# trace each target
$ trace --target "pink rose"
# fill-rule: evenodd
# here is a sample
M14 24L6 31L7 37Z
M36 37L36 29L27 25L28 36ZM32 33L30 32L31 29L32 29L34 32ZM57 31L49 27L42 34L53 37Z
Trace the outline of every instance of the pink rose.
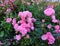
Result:
M25 36L27 33L27 29L21 26L19 26L18 29L22 35L23 36Z
M6 21L8 23L9 23L13 20L11 18L7 18Z
M18 26L20 25L16 24L14 26L15 31L19 31L18 28Z
M52 22L54 23L58 23L59 21L55 19L53 19Z
M53 15L51 16L52 20L55 20L56 19L55 15Z
M46 22L45 21L45 19L42 19L42 23Z
M55 28L57 30L59 30L60 26L59 28L59 25L56 25Z
M44 14L47 16L51 16L51 15L55 14L55 10L52 8L46 8L48 9L44 10Z
M42 41L43 40L47 40L47 36L45 34L41 36Z
M55 40L55 39L51 33L49 32L45 33L47 34L42 35L41 39L44 40L48 40L49 41L48 44L53 44Z
M12 25L15 25L16 23L16 18L13 18L12 23Z
M21 39L21 35L16 35L16 40L20 40Z
M51 24L50 24L46 27L50 29L52 26Z

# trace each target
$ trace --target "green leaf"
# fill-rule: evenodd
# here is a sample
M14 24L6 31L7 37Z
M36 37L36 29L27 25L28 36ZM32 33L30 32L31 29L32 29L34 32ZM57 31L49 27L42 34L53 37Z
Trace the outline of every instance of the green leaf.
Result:
M4 31L1 31L0 33L0 37L3 37L4 35Z

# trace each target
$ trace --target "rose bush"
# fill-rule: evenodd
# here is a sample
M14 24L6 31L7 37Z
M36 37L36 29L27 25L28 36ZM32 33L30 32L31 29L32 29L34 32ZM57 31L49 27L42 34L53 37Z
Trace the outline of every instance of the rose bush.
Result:
M3 46L60 46L60 6L58 6L54 7L53 5L49 6L46 5L48 4L42 3L38 0L0 0L0 45Z

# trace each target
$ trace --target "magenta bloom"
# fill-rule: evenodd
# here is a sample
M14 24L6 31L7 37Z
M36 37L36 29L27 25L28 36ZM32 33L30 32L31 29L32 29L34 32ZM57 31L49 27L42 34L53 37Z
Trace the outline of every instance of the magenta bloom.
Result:
M51 16L52 20L55 20L56 19L55 15L53 15Z
M59 21L55 19L53 19L52 22L54 23L58 23Z
M56 33L59 33L60 31L60 26L58 25L56 25L55 28Z
M13 18L12 23L12 25L15 25L16 23L16 18Z
M51 39L47 39L49 40L48 44L53 44L55 40L54 41Z
M32 30L34 30L34 26L33 22L37 21L36 20L35 18L32 18L32 13L28 11L22 11L24 12L20 12L18 13L18 17L19 17L22 19L17 22L16 21L15 17L12 21L12 24L16 32L20 32L22 35L22 37L26 35L26 34Z
M23 14L23 12L19 12L18 14L19 18L20 16L22 20L25 20L26 15Z
M19 31L18 28L18 26L20 25L16 24L14 26L15 31Z
M50 29L51 29L52 25L50 24L46 27Z
M60 26L59 28L59 25L56 25L55 28L57 30L59 30Z
M51 15L55 14L55 10L52 8L46 8L48 9L44 10L44 14L47 16L51 16Z
M54 30L57 32L55 33L60 33L60 28L59 30Z
M16 40L20 40L21 39L21 35L16 35Z
M32 23L32 18L27 18L27 22L30 23Z
M32 20L32 22L36 22L36 19L35 18L31 18Z
M20 16L22 20L23 19L27 17L31 17L30 18L32 17L32 13L28 11L22 11L24 12L19 12L18 14L19 18Z
M28 11L26 11L29 18L30 17L31 18L32 17L32 13Z
M41 36L42 41L43 40L47 40L47 34L46 36L45 34Z
M26 28L27 26L27 24L25 23L23 23L19 26L23 26L21 27Z
M44 40L48 40L48 44L53 44L55 40L55 39L51 33L49 32L45 33L47 34L42 35L41 39Z
M34 27L31 27L31 30L34 30Z
M42 23L46 22L45 21L45 19L42 19Z
M18 29L22 35L23 36L25 36L27 33L27 31L24 27L20 26L19 25Z
M21 23L21 24L26 22L24 21L26 20L21 20L17 22L20 23Z
M8 23L9 23L13 20L11 18L7 18L6 21Z
M26 17L32 17L32 14L28 11L22 11L24 12L19 12L18 14L19 18L20 16L22 20L25 20Z

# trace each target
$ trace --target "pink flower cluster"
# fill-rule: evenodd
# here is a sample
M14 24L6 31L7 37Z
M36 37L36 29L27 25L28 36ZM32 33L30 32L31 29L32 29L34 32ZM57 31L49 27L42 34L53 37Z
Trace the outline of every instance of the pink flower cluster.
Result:
M19 34L20 35L16 35L15 39L20 40L21 40L22 36ZM27 34L26 37L28 40L30 38L29 34Z
M48 7L45 11L44 9L44 13L46 16L50 16L52 20L53 23L59 23L59 20L56 19L55 14L55 9L54 11L53 7ZM46 33L48 34L42 35L41 39L42 37L42 40L48 40L49 41L48 44L53 44L55 40L51 33L49 32ZM54 26L54 28L56 33L60 33L60 26L58 25ZM46 27L50 29L52 26L51 24L50 24Z
M60 26L58 25L56 25L55 28L56 33L60 33Z
M28 11L22 11L24 12L19 12L18 15L19 19L20 18L22 19L17 22L15 21L17 21L16 18L10 19L12 18L7 18L6 22L9 23L12 21L12 24L16 32L20 32L22 35L21 34L22 38L24 36L32 30L34 30L34 24L33 23L37 20L34 18L32 18L32 13ZM29 38L29 35L25 36L28 38ZM19 35L15 37L20 37L20 35ZM20 38L16 40L22 39Z
M8 5L10 7L7 8L5 13L7 14L5 15L9 15L9 14L11 10L14 10L13 2L14 4L15 0L14 0L0 0L0 7L4 7Z
M48 9L44 10L44 14L47 16L51 16L53 24L54 23L58 23L60 21L56 19L55 14L55 10L52 8L46 8Z
M40 37L42 38L40 39L44 40L48 40L48 44L53 44L55 40L55 39L51 33L49 32L48 32Z
M3 0L0 0L1 3L0 6L4 6L8 4L10 3L8 2L12 2L12 3L16 1L14 0L4 0L4 3Z

